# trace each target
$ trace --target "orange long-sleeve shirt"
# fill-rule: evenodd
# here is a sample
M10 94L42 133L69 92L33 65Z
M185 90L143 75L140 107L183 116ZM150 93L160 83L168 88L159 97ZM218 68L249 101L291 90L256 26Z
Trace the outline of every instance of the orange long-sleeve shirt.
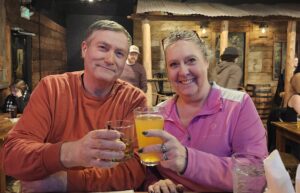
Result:
M100 100L88 94L83 87L81 79L83 72L72 72L59 75L53 75L43 78L32 94L29 102L22 116L16 125L9 133L1 151L2 166L6 174L17 178L17 179L29 181L41 179L53 173L63 170L67 171L68 185L68 191L98 191L134 189L140 186L144 179L145 172L144 168L139 162L137 157L110 169L92 168L74 168L68 169L63 166L60 161L60 150L63 142L80 139L90 131L96 129L104 129L106 121L111 120L124 119L133 120L133 110L137 107L146 105L146 98L142 91L132 86L121 80L117 80L110 95L103 100Z

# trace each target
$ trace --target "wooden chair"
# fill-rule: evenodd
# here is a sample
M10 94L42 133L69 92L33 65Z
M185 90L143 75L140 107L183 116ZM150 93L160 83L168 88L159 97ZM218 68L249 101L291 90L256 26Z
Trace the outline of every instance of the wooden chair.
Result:
M159 104L158 103L163 101L174 95L175 93L176 92L172 91L172 88L169 81L168 82L167 78L164 73L159 72L154 74L153 75L153 79L157 79L154 82L156 93L153 94L156 95L156 100L155 104Z

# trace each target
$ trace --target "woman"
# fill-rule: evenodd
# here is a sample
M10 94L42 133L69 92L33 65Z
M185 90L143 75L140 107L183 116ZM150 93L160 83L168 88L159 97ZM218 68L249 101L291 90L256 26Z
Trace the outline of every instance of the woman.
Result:
M267 154L266 137L266 133L259 116L251 99L246 93L223 88L214 83L209 83L207 75L208 67L209 66L203 40L199 38L195 32L189 31L172 32L163 42L168 78L177 95L161 104L165 110L164 116L165 120L164 127L165 131L153 130L149 130L143 134L150 137L153 136L162 138L165 143L146 147L138 151L142 152L161 151L163 159L157 167L158 173L154 174L165 179L152 184L154 180L149 181L145 184L151 184L148 189L149 192L171 192L175 190L175 184L181 183L186 190L199 191L232 191L233 187L232 176L232 164L231 157L233 153L239 152L255 154L263 159Z
M4 104L2 107L2 111L4 112L8 112L12 111L12 106L17 106L17 112L19 113L23 113L23 111L28 102L30 97L30 93L27 85L24 80L20 79L16 79L10 86L10 90L11 94L6 97Z
M286 111L283 113L281 117L283 121L292 122L296 122L297 120L297 114L300 114L300 73L298 72L299 73L295 73L291 79L290 83L291 87L291 92L292 92L291 96L288 100Z

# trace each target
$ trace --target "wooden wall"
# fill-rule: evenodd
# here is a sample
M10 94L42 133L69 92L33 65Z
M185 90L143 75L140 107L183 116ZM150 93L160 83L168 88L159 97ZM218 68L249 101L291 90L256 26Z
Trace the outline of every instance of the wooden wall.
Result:
M32 84L34 88L42 77L51 74L55 74L65 72L66 66L66 33L64 27L57 24L45 16L35 11L33 15L30 20L25 19L20 17L19 0L0 0L0 2L6 6L1 6L1 14L3 13L2 10L6 12L6 18L4 22L0 21L0 29L5 29L5 33L3 35L0 30L0 40L4 38L6 40L5 45L5 51L0 51L0 66L5 66L4 69L6 70L7 78L5 82L7 82L6 86L11 83L11 69L12 63L10 49L11 49L10 34L11 33L10 29L13 27L19 27L24 29L24 31L30 32L37 35L32 37L32 59L31 63L32 75ZM0 99L2 105L3 96ZM6 57L6 61L2 60ZM3 85L3 80L0 84ZM2 96L4 91L2 89Z
M286 42L287 34L286 36L287 28L287 21L267 21L268 27L266 34L262 36L258 23L247 20L234 20L229 22L229 32L245 32L245 60L244 81L244 85L249 84L271 84L273 93L276 91L277 81L273 79L273 61L274 43L277 41ZM164 62L163 53L161 49L161 41L170 31L178 29L184 29L195 30L199 35L201 34L200 23L199 21L150 21L151 30L152 52L152 66L153 72L165 69L164 68ZM216 47L216 36L220 31L221 20L219 21L215 20L210 22L204 39L210 51L210 72L216 63L215 55ZM141 47L142 47L142 42L141 21L135 19L134 24L134 43ZM262 67L259 72L253 72L250 65L248 67L249 61L253 60L253 56L261 55ZM299 41L299 24L297 27L297 38Z

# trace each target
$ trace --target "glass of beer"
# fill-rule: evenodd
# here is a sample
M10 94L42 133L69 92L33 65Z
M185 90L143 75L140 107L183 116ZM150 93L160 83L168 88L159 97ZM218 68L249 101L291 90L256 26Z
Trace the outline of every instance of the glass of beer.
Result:
M158 129L163 130L164 126L164 119L162 115L162 113L163 109L158 107L140 107L134 110L135 121L135 125L139 148L142 148L149 145L156 144L162 144L163 140L157 137L147 137L142 134L145 131L151 129ZM150 153L140 153L141 163L147 166L154 166L158 164L160 160L161 155L157 152L152 152Z
M123 159L118 160L114 160L112 161L119 162L124 161L129 159L133 157L134 153L134 143L135 139L134 130L134 126L132 122L133 121L125 120L113 120L115 121L110 121L106 122L106 127L107 129L116 130L121 133L121 135L120 139L126 146L126 148L124 152L125 155L124 155Z

